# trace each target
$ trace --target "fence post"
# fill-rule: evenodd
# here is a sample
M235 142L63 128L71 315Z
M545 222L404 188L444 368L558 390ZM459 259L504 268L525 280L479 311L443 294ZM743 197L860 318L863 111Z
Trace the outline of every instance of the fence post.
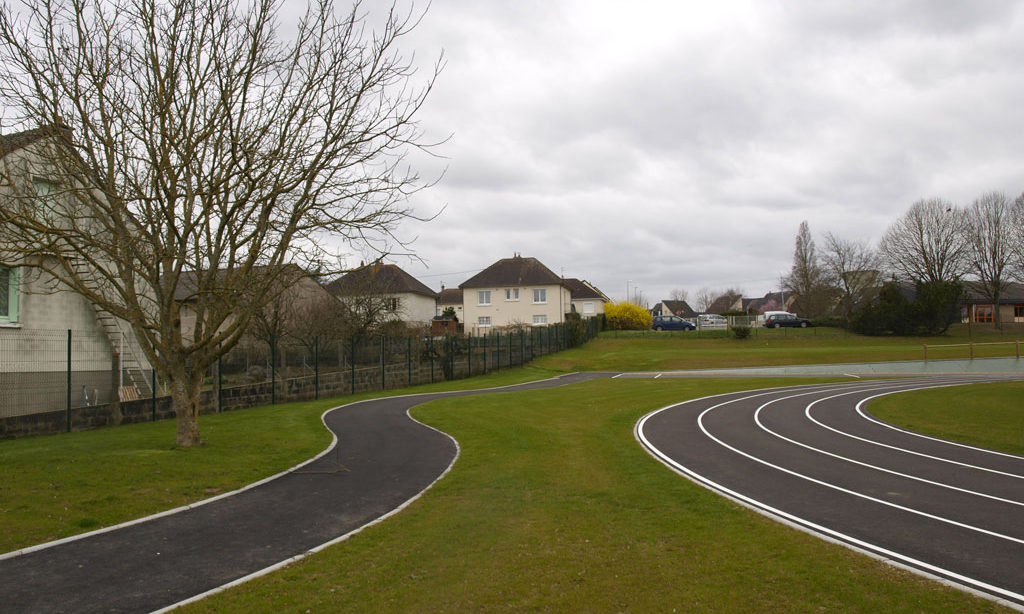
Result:
M488 349L487 345L488 335L482 335L483 345L483 371L485 375L488 372L487 367L487 363Z
M271 370L271 405L276 404L276 341L275 337L272 333L270 336L270 348L271 354L270 358Z
M467 342L467 377L470 378L472 377L472 337L466 338Z
M216 400L217 414L222 412L222 356L219 356L217 366L217 393Z
M407 337L407 385L412 387L412 371L411 360L412 336Z
M381 390L386 390L385 365L385 336L381 334L380 345L380 354L381 376Z
M151 388L152 392L151 407L152 418L151 421L156 422L156 405L157 391L156 370L151 365ZM220 372L219 363L218 365L218 379Z
M352 336L350 342L351 350L350 373L350 394L356 394L356 389L355 363L356 361L356 337Z
M66 432L71 432L71 389L72 367L72 330L67 328L67 349L66 358L67 362L66 385Z
M434 365L434 355L433 338L432 334L429 338L429 347L430 363L431 383L433 384L435 380Z
M525 330L520 329L520 367L525 363Z
M1016 341L1016 359L1020 359L1020 340Z
M319 398L319 336L315 334L314 339L314 397L317 401Z

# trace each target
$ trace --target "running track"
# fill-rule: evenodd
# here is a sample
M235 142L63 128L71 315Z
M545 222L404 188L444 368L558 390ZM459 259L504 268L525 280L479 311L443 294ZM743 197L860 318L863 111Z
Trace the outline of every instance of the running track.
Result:
M1024 458L937 440L897 429L872 418L864 409L865 402L877 396L918 389L988 381L1000 378L957 376L817 385L734 393L677 404L648 414L636 426L637 439L658 459L694 481L739 502L802 529L984 595L1019 609L1024 608Z

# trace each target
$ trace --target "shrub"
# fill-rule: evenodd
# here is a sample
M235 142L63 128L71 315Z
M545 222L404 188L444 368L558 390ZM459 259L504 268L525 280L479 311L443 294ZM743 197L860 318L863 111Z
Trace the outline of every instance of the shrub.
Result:
M732 327L732 332L733 336L737 339L745 339L749 337L751 333L751 327L742 325Z
M612 303L605 306L605 315L607 327L612 330L641 330L650 329L653 321L653 316L644 308L638 305L627 303Z

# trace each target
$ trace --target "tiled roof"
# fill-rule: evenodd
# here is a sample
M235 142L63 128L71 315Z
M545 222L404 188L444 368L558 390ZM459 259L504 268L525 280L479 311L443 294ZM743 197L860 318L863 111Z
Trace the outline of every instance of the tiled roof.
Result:
M685 317L696 315L696 313L689 305L686 301L670 300L665 300L661 303L674 315Z
M253 277L264 277L274 272L279 281L285 281L289 283L303 277L311 277L295 264L289 262L274 269L261 266L251 268ZM174 295L174 300L178 302L184 302L195 300L195 295L197 291L198 277L196 271L181 271L178 277ZM222 276L224 271L220 271L217 276Z
M392 264L371 264L355 270L330 283L326 287L331 293L337 296L347 296L360 295L368 293L409 293L418 294L432 298L436 298L438 294L397 266Z
M542 285L564 285L563 280L535 258L516 255L511 258L503 259L496 262L460 285L459 288L475 288Z
M463 291L458 288L445 288L439 293L438 304L443 305L457 305L461 306L463 302Z
M582 300L589 299L608 300L606 296L587 281L574 278L567 278L563 280L563 285L569 288L572 300Z
M1000 304L1024 304L1024 284L1009 282L1001 293L1000 300ZM965 294L965 303L988 304L991 302L982 291L978 282L968 281L963 283Z
M59 127L42 127L7 135L0 135L0 158L1 158L36 141L50 136L59 135L66 137L70 137L70 130Z

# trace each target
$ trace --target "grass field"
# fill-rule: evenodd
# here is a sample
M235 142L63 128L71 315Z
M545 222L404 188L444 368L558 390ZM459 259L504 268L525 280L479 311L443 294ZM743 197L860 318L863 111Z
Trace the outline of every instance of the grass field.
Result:
M859 362L924 360L924 345L929 345L928 359L968 358L970 350L965 344L975 342L974 357L1015 356L1015 340L1024 340L1024 333L1014 329L1005 333L971 330L964 326L956 326L947 335L926 338L910 337L888 338L853 335L831 328L760 330L757 336L741 340L731 338L722 331L697 336L692 332L607 332L585 346L536 359L534 363L538 367L567 371L662 371L684 369L728 368L761 366Z
M797 384L798 380L614 380L541 391L439 401L416 409L415 416L457 437L463 453L450 474L403 513L301 563L189 607L195 611L754 611L1000 611L995 605L921 579L764 519L680 478L649 457L633 439L632 426L646 412L672 402L736 389ZM286 468L317 453L331 440L319 421L323 410L362 396L203 416L200 426L208 445L184 451L173 447L173 421L0 442L0 552L148 514L233 489ZM580 349L548 357L529 368L414 390L497 386L552 375L568 363L600 370L663 370L694 360L707 367L771 364L876 360L921 348L921 339L881 341L827 334L820 328L817 335L758 336L767 352L746 341L674 336L601 338ZM1024 451L1024 413L1019 406L1023 384L998 384L902 394L879 400L868 409L890 422L1020 454ZM935 342L957 343L955 335Z
M175 447L175 422L165 421L66 434L0 441L0 553L119 523L231 491L288 468L321 452L332 440L319 418L326 409L356 400L382 396L378 393L317 401L270 406L201 417L199 426L206 445L188 449ZM473 379L415 388L415 392L507 385L548 376L552 373L529 367ZM409 392L397 389L390 394Z
M1024 456L1024 382L985 384L927 390L877 399L868 408L871 414L881 419L914 431L950 440L1013 454Z
M438 401L414 410L414 416L456 436L464 450L452 472L405 512L309 559L186 608L188 612L310 611L315 612L561 612L565 611L706 612L998 612L996 605L942 586L765 519L689 482L656 462L633 440L632 427L645 412L685 398L778 382L605 380L570 387L482 398Z

